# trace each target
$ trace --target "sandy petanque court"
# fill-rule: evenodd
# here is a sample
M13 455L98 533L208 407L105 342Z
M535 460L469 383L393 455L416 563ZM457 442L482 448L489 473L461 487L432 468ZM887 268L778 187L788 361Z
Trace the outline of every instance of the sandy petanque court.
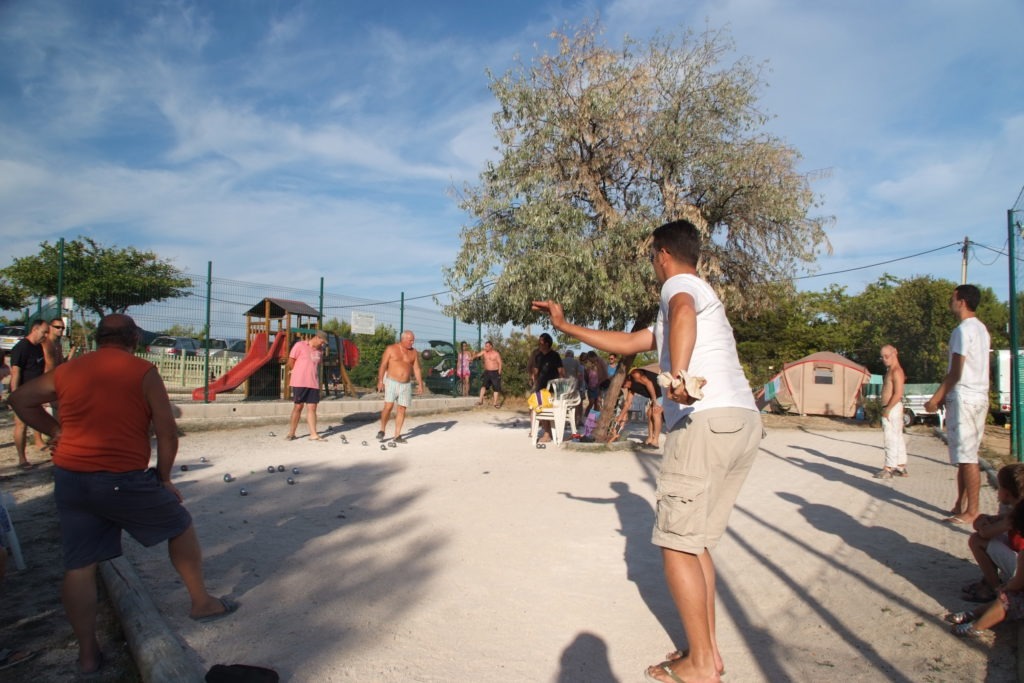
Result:
M163 551L126 543L127 554L169 624L205 666L236 662L272 667L284 681L445 681L586 682L641 681L643 668L685 641L663 581L658 550L649 543L659 452L530 448L525 413L478 410L409 417L409 444L382 451L374 439L377 423L338 424L326 443L283 440L284 428L264 426L192 433L182 439L175 477L200 531L210 589L242 603L239 613L212 624L188 620L186 594ZM1015 681L1016 627L1006 624L984 641L964 642L949 634L942 617L947 608L961 609L960 586L977 577L966 545L967 531L940 522L953 499L953 474L942 441L923 431L909 436L911 478L883 481L871 478L882 462L880 431L771 429L733 515L730 531L714 555L719 571L719 633L729 681ZM984 510L995 510L993 490L983 488Z

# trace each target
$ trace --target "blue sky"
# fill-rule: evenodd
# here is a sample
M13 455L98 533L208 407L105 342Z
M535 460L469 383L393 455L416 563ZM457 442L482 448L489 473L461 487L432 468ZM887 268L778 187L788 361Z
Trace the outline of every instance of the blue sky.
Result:
M552 29L600 14L611 44L626 34L644 40L658 30L728 28L739 55L768 64L760 102L774 117L768 128L800 150L825 214L837 218L829 231L834 252L817 263L819 274L856 268L972 239L968 279L1008 296L1005 217L1024 185L1024 51L1024 4L1017 0L925 0L844 2L839 0L622 1L562 4L545 2L204 2L9 0L0 4L0 234L0 266L37 251L39 241L88 235L105 244L151 249L190 273L204 274L210 260L216 277L317 290L322 275L327 291L383 301L443 290L441 268L455 259L464 216L450 190L472 180L495 153L490 117L496 106L484 70L503 73L516 55L531 59ZM921 274L960 280L959 248L951 246L931 254L863 270L800 281L802 288L818 290L837 282L854 294L886 272L902 277Z

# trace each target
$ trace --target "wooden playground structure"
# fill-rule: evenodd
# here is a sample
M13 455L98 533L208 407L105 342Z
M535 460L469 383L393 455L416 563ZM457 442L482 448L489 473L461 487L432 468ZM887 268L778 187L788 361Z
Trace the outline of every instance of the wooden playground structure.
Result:
M272 382L278 385L275 395L283 399L288 398L289 372L286 363L289 351L296 340L309 339L320 330L322 319L318 311L300 301L267 297L246 311L246 352L252 349L258 337L264 335L265 343L279 335L284 335L282 344L278 345L276 357L254 372L246 386L246 398L271 398L268 385ZM348 395L354 395L355 391L341 357L341 339L335 336L338 341L335 351L325 346L325 360L329 353L336 357L321 365L322 371L329 367L338 372L338 377ZM336 383L326 376L324 383L329 386Z

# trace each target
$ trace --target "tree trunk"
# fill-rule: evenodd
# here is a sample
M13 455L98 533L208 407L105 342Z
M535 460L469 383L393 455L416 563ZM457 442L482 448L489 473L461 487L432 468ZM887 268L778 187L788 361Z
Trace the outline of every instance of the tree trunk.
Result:
M610 382L603 402L600 416L595 426L595 441L606 443L609 439L610 428L614 417L614 408L620 394L622 386L629 371L632 367L636 354L620 357L618 368L614 375L610 378ZM656 314L656 308L655 312L642 315L635 321L631 331L635 332L649 328L653 324ZM623 410L628 410L630 406L624 406Z
M621 357L616 373L611 378L600 413L600 416L595 426L595 441L602 442L609 442L610 428L615 417L614 407L617 402L629 368L631 368L635 355ZM623 407L628 411L628 406Z

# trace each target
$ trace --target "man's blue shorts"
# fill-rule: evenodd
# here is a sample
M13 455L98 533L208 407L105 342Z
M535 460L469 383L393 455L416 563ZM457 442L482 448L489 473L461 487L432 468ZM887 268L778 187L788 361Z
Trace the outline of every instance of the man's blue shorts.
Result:
M320 394L319 389L315 388L296 387L292 387L293 403L298 404L318 404L320 399Z
M176 537L188 530L192 523L191 516L174 494L163 486L152 469L120 473L108 472L81 473L54 466L55 477L54 494L60 522L65 570L77 569L121 555L121 531L126 531L141 544L148 547Z

